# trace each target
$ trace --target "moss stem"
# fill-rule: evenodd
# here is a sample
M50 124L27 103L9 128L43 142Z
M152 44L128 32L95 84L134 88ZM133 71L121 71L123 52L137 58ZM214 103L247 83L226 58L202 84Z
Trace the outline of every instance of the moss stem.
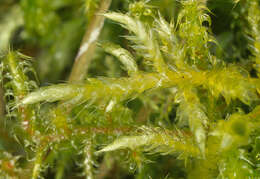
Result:
M84 36L79 50L77 55L69 78L69 82L71 82L82 81L87 73L87 70L89 66L91 60L96 47L96 42L100 34L104 24L105 17L99 14L102 14L108 10L111 3L111 0L102 0L100 6L92 20L89 25Z

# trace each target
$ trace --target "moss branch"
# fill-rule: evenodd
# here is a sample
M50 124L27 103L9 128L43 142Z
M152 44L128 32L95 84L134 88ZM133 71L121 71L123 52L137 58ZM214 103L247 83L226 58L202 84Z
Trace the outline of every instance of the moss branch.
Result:
M4 92L2 87L0 87L0 122L4 117L5 111L4 107L5 108L4 96Z
M14 98L14 102L16 102L20 100L29 93L29 91L37 86L36 83L30 80L29 79L26 74L26 70L30 72L33 72L33 70L29 61L28 62L28 57L25 56L19 53L14 52L10 51L5 58L2 63L3 69L3 78L7 80L9 82L3 86L6 91L8 91L9 90L11 94ZM16 113L18 114L18 117L22 123L23 128L28 134L32 134L34 131L34 121L36 118L35 110L31 107L25 106L19 106L17 109ZM15 108L11 109L12 105L9 100L10 111L14 111ZM7 74L11 74L9 78Z
M186 82L195 87L198 86L203 86L211 92L216 98L221 94L226 98L228 103L232 99L238 98L245 103L248 101L253 101L257 99L256 94L257 88L249 77L244 77L237 72L235 68L224 68L221 70L200 72L191 70L184 73L167 70L166 73L161 74L157 73L138 73L130 77L126 78L89 78L85 83L74 85L70 84L54 85L40 89L31 93L22 100L19 105L24 105L37 103L43 101L53 102L55 101L66 100L68 105L72 106L88 100L91 100L95 102L102 102L102 104L111 103L107 108L111 108L116 103L142 93L150 89L168 88L170 87L179 86ZM222 80L216 78L225 72L229 77ZM234 86L240 86L236 90L232 90Z

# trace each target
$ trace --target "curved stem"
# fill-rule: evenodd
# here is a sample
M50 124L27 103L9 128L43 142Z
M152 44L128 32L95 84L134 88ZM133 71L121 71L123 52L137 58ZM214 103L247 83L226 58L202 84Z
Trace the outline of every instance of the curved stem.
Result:
M99 10L96 13L93 19L90 23L88 28L84 36L79 50L74 63L71 74L70 73L69 82L83 81L81 80L83 80L85 76L94 52L96 47L96 42L99 36L104 24L105 17L99 14L102 14L107 11L110 5L112 0L102 0L100 6Z

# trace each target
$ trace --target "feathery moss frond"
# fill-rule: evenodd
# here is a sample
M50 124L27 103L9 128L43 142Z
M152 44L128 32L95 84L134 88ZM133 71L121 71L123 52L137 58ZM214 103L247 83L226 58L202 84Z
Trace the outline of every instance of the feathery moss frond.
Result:
M162 44L160 48L161 48L162 52L166 53L166 54L174 59L174 53L176 53L176 49L178 44L178 40L176 36L177 36L176 31L174 26L174 22L171 22L170 24L164 19L160 13L159 14L159 18L157 19L155 19L155 31L157 32L158 36L159 39Z
M179 153L186 157L189 156L199 156L199 151L193 143L189 136L189 135L181 133L179 130L174 131L164 130L163 130L159 128L150 128L144 127L139 129L142 131L138 135L132 136L127 136L120 138L116 140L111 144L98 151L98 153L107 152L116 150L121 149L125 149L127 148L133 150L140 148L140 150L152 153L156 152L157 153L171 154L175 153Z
M108 13L104 14L105 17L121 24L125 28L129 30L130 32L134 33L135 36L128 36L127 38L132 41L137 45L133 47L146 59L152 61L155 67L155 68L158 72L162 72L164 71L166 67L164 61L160 52L159 46L154 36L153 31L144 24L139 20L132 17L130 15L113 12Z
M202 24L207 22L210 27L211 23L211 19L209 15L205 12L209 12L209 10L205 5L204 3L199 1L188 0L186 1L181 1L183 8L179 13L177 23L179 27L178 32L181 38L185 41L184 43L184 47L192 60L192 64L196 64L197 65L209 62L212 62L208 44L209 42L213 42L215 41L213 37L209 34L209 28Z
M54 176L56 179L77 177L75 173L83 174L85 178L126 178L133 174L137 178L158 178L168 176L172 178L259 178L260 134L260 111L259 48L259 31L260 15L258 0L241 0L234 6L233 1L182 0L177 2L165 0L158 1L140 0L123 1L99 0L21 0L20 5L24 15L24 26L12 35L7 31L11 43L20 48L23 53L35 56L42 79L41 89L36 84L35 72L27 56L11 50L1 62L1 79L8 114L0 120L3 131L0 136L0 175L11 178L49 178ZM63 80L70 76L68 82L46 86L53 78ZM16 1L3 0L4 7L16 6ZM95 49L99 38L104 49ZM110 22L104 23L106 18L120 24L123 28ZM80 46L80 41L87 23L88 27ZM76 54L72 70L71 58ZM128 75L120 69L120 64L127 71ZM9 147L16 142L20 147ZM236 24L246 23L248 28ZM22 157L14 157L5 151ZM0 22L3 14L9 10L0 13ZM111 5L111 12L105 12ZM115 61L111 54L120 61ZM117 155L111 155L113 150ZM173 5L175 10L171 13ZM122 35L127 38L120 39Z
M208 124L208 119L203 109L204 108L200 103L199 99L194 91L194 89L192 89L187 85L183 85L180 89L178 94L176 96L176 101L180 104L177 111L177 118L183 122L184 121L188 121L190 129L193 134L196 141L203 155L205 155L206 135L206 128Z
M96 99L102 96L103 100L111 100L113 96L115 100L120 101L124 100L136 94L140 94L149 89L164 88L172 87L187 81L192 85L198 86L202 85L207 89L209 89L212 94L217 97L221 94L225 97L228 104L232 98L233 99L238 98L246 104L257 99L256 92L257 88L253 80L246 76L245 77L235 68L225 68L218 71L200 72L191 70L185 73L177 73L172 71L168 71L164 74L152 73L142 73L134 74L128 78L121 78L117 79L109 78L101 78L99 79L89 78L85 84L80 84L76 85L70 84L54 85L49 87L45 87L26 96L21 102L21 104L31 104L43 101L47 101L52 102L60 100L68 100L77 96L78 101L93 99ZM220 81L219 76L223 76ZM239 88L234 88L234 86L239 86ZM60 92L64 90L64 94Z
M212 95L217 97L221 94L225 99L228 105L232 99L238 98L239 99L246 104L250 105L249 104L258 98L256 93L257 87L255 82L253 82L248 73L244 70L235 66L232 66L228 67L218 68L214 69L207 74L207 82L203 84L206 87L211 91Z
M34 123L36 119L36 111L32 108L34 107L26 106L16 108L13 103L16 103L26 96L31 90L37 88L37 82L28 79L27 73L32 73L32 75L36 75L36 73L32 67L31 63L28 57L17 52L9 51L5 58L1 63L2 67L2 83L4 86L5 90L10 93L6 93L7 100L9 104L7 110L11 115L16 115L22 124L22 128L26 130L30 135L34 130ZM36 80L38 78L35 76ZM11 98L14 97L14 100Z
M118 45L117 45L110 43L103 43L102 46L106 52L111 54L118 58L120 61L124 66L127 70L130 75L137 72L138 70L138 68L136 62L134 60L133 56L126 50L122 48Z

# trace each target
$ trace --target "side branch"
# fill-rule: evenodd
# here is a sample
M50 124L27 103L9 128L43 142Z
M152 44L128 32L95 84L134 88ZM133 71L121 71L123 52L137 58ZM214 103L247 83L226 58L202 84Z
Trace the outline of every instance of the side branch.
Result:
M210 91L214 97L219 97L220 94L226 99L227 103L232 99L237 98L244 102L256 100L258 98L256 93L259 89L254 83L251 78L242 76L234 68L224 68L220 70L204 72L194 71L184 72L176 72L167 70L165 74L153 73L141 73L141 72L134 74L130 77L124 78L88 78L85 83L77 84L60 84L42 88L28 95L20 101L20 105L23 105L37 103L43 101L51 102L63 100L68 101L72 105L91 100L93 102L102 102L103 104L110 103L110 107L118 102L131 98L148 90L152 89L167 88L176 86L179 87L184 83L189 83L192 87L201 86ZM229 77L221 79L221 80L217 77L224 73ZM240 86L236 90L232 90L234 86Z
M81 102L89 100L102 101L108 101L113 100L115 103L129 98L134 97L134 95L140 94L147 90L151 89L164 88L171 87L179 84L183 82L183 80L188 80L194 84L199 83L195 80L192 80L192 75L182 74L177 73L172 71L167 71L169 72L165 74L151 73L137 73L130 77L126 78L90 78L83 84L63 84L53 85L48 87L44 87L36 91L31 93L23 99L21 101L18 105L23 105L32 104L44 101L53 102L63 100L71 100L73 104L77 104ZM205 74L199 74L203 76Z

